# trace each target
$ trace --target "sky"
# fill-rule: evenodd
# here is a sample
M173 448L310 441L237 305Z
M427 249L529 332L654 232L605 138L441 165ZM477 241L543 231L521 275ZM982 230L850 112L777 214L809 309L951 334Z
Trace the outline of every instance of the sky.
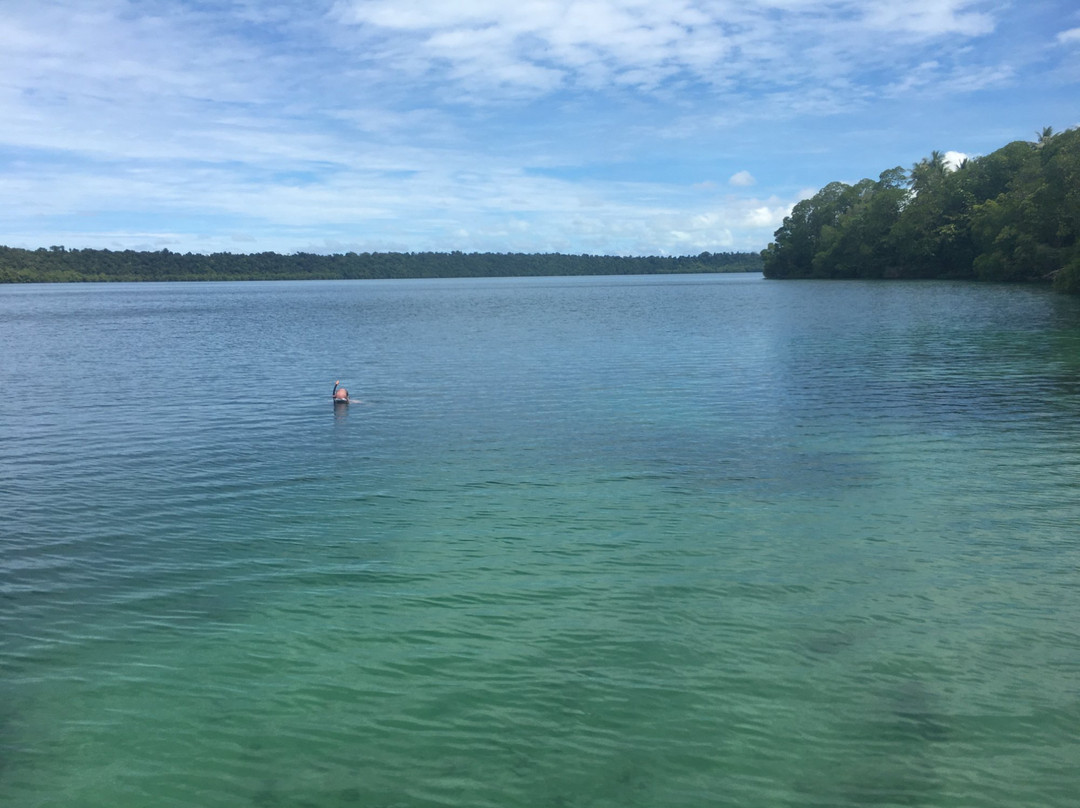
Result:
M794 204L831 181L855 182L896 166L910 167L934 150L975 157L1042 131L1080 126L1080 5L1071 0L471 0L0 0L0 244L8 246L230 252L462 251L664 255L761 250Z

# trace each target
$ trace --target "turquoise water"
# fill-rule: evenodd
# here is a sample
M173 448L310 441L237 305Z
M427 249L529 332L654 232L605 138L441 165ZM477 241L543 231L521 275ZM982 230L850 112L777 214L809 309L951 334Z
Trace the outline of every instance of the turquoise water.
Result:
M1073 806L1080 780L1080 302L1037 289L943 283L765 282L758 275L611 278L0 287L0 806L133 806ZM337 377L359 402L336 410L328 396Z

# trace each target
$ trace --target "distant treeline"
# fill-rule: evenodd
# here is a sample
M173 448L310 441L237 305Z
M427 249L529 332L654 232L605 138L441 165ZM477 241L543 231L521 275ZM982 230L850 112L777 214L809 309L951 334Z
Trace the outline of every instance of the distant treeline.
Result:
M322 279L369 279L600 275L744 272L761 272L762 260L758 253L710 253L681 257L631 257L552 254L432 252L410 253L281 254L269 252L254 254L213 253L208 255L168 251L115 251L96 249L68 249L56 246L31 250L0 246L0 283L47 282L287 280Z
M906 171L901 166L884 171L876 182L867 178L854 185L834 182L795 206L763 253L764 273L768 278L947 278L998 281L1052 281L1060 291L1080 292L1080 128L1055 134L1048 127L1035 142L1015 141L988 155L967 160L952 170L938 151Z

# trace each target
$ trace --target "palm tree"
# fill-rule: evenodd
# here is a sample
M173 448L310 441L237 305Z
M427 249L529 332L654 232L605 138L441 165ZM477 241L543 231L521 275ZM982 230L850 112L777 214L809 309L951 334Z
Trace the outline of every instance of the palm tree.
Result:
M924 158L911 169L909 181L912 189L916 194L938 183L946 172L946 165L943 152L934 149L929 158Z

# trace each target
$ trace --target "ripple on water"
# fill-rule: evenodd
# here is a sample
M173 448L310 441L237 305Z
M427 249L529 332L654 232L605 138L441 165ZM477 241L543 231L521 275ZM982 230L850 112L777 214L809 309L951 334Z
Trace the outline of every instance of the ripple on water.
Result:
M7 805L321 805L617 806L778 805L1070 805L1078 785L1075 680L1080 601L1075 585L1078 455L1075 306L1036 291L938 284L770 284L753 277L326 284L116 286L1 296L0 345L13 360L0 367L0 476L0 803ZM326 379L347 376L363 402L338 413L328 405ZM69 380L71 399L48 397L48 378ZM170 395L141 397L145 384Z

